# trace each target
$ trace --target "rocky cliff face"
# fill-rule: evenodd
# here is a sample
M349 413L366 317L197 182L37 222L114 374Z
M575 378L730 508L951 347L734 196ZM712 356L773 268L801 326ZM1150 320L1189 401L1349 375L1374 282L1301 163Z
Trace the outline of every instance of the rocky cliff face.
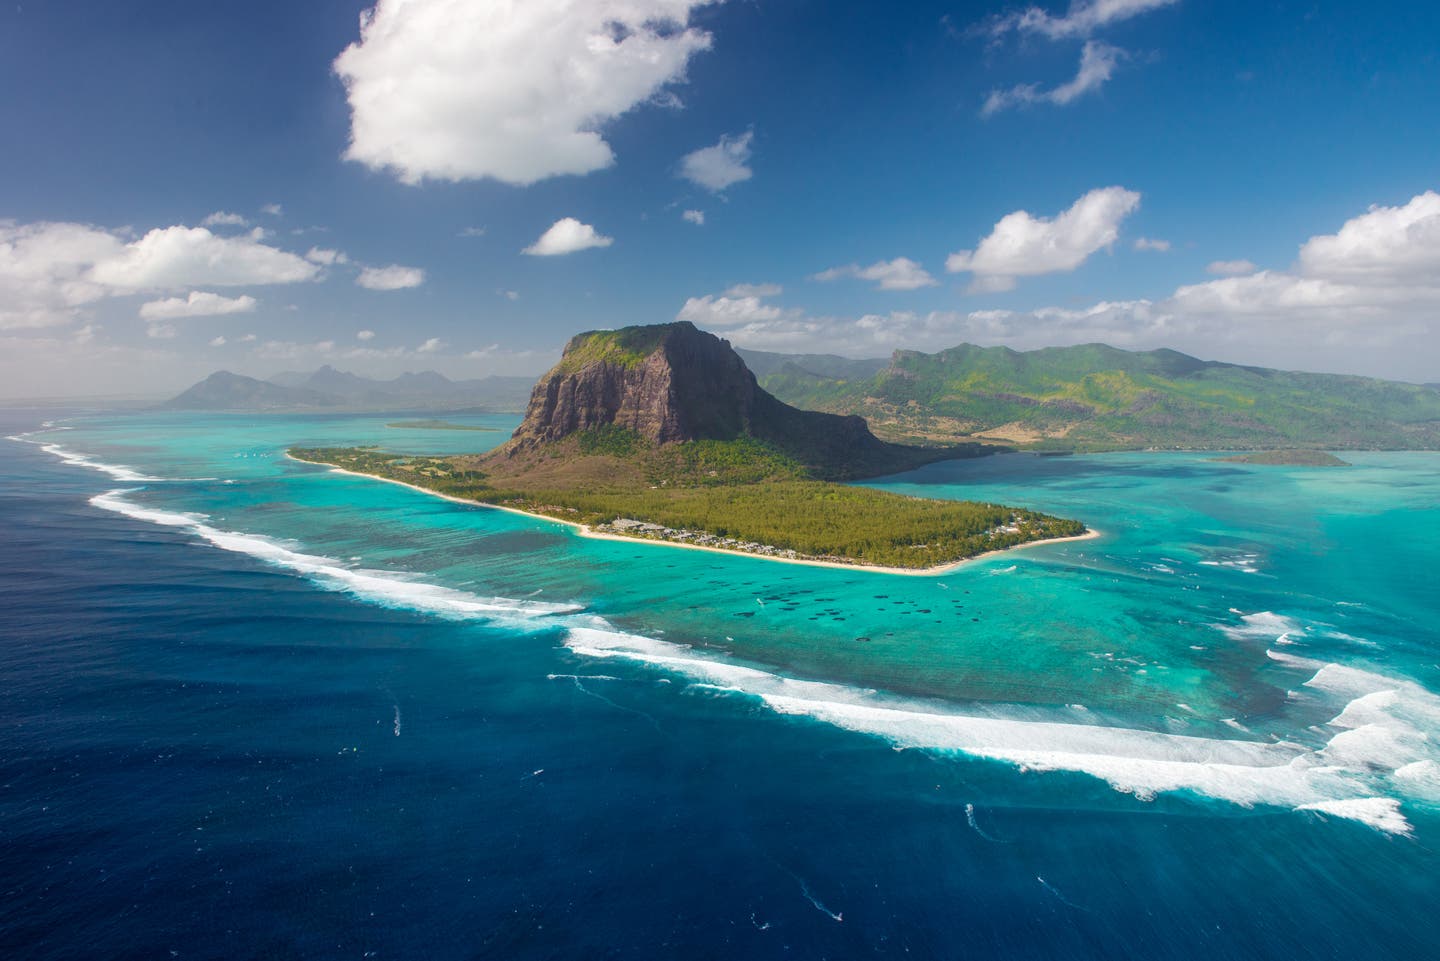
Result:
M525 418L507 446L512 453L526 451L577 432L610 425L630 430L658 445L700 439L724 440L747 436L775 443L806 463L833 468L826 473L845 473L844 464L859 465L889 448L872 435L862 418L802 411L782 403L759 387L754 376L727 342L685 322L582 334L570 340L560 363L540 379L533 390Z

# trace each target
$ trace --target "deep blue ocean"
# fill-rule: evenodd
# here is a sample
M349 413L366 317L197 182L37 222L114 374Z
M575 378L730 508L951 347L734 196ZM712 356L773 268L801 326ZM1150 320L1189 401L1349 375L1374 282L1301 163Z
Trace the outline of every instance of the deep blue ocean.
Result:
M1345 454L1353 468L1253 468L1186 453L991 459L935 465L880 485L909 493L994 500L1078 517L1103 532L1099 540L1030 547L927 578L827 569L582 537L557 524L467 505L285 459L286 445L377 443L401 451L447 453L498 444L515 418L451 417L495 432L394 429L386 416L227 416L0 410L0 467L0 959L404 958L1440 959L1440 454Z

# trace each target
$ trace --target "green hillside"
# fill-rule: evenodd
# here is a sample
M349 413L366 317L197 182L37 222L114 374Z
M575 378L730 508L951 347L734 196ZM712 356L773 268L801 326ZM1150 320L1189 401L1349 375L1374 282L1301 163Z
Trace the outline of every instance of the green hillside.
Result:
M876 432L891 439L986 439L1033 448L1082 450L1163 447L1214 449L1295 448L1340 449L1440 449L1440 393L1426 387L1355 376L1300 373L1203 361L1172 350L1134 352L1093 344L1022 352L965 345L934 354L900 350L878 374L849 378L807 368L802 357L778 364L772 356L760 384L775 396L798 407L864 415Z

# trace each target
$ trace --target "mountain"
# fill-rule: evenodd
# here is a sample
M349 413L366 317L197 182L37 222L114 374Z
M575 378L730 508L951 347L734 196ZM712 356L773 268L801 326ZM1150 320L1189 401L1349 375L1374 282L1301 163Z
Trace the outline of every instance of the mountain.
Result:
M487 453L427 456L365 448L292 448L293 458L398 481L445 494L585 525L608 536L633 537L795 560L806 559L914 570L941 567L974 555L1032 541L1085 535L1084 523L1004 505L911 497L837 481L897 472L942 459L986 453L981 445L947 448L902 446L878 440L859 417L800 410L769 395L730 344L685 322L580 334L570 340L559 363L536 383L523 422L506 445Z
M519 411L524 409L533 381L524 377L489 377L455 382L434 371L403 374L391 380L376 380L326 366L312 372L284 372L264 381L222 372L191 388L164 406L173 408L230 410L288 408L340 408L356 410L447 409L478 407L493 410ZM252 385L263 384L274 389L268 392Z
M836 355L814 354L801 354L795 355L737 348L736 352L755 375L762 380L780 373L789 372L803 373L822 378L851 380L872 377L885 368L889 362L885 359L852 359Z
M851 370L818 370L811 356L768 355L762 386L789 403L832 412L863 415L883 437L936 441L981 440L1044 449L1127 449L1153 447L1216 449L1291 448L1344 449L1440 449L1440 394L1421 386L1353 376L1291 372L1201 360L1169 349L1133 352L1097 344L1019 352L1003 347L980 347L966 344L934 354L898 350L878 372L865 376L864 361Z
M334 406L335 399L303 387L288 387L225 371L218 371L161 406L168 409L191 410L271 409Z
M535 384L524 420L500 455L508 458L540 450L575 435L609 431L625 435L650 448L690 441L755 441L804 466L814 477L841 478L894 471L937 457L937 451L892 445L875 438L861 417L801 410L784 403L760 387L753 373L727 342L686 322L583 333L570 340L559 363Z

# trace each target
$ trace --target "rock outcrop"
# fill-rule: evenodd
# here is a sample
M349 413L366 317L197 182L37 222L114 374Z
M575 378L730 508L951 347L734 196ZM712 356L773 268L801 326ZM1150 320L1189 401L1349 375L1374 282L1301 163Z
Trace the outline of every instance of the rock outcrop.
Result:
M631 431L657 445L699 440L727 440L748 437L770 442L825 476L853 476L873 471L881 460L893 462L894 447L875 438L862 418L798 410L766 393L729 343L686 322L579 334L568 343L561 361L535 384L525 418L505 450L512 455L536 449L582 431L611 426Z

